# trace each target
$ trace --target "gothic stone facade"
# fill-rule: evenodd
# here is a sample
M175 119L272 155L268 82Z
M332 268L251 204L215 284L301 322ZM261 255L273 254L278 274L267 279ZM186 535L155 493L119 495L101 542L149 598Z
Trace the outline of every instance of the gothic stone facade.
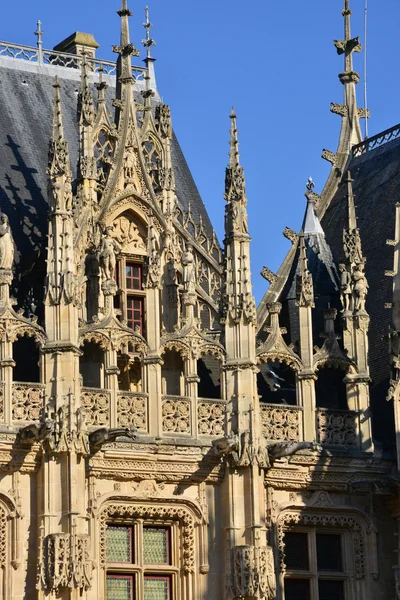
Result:
M156 87L150 21L146 18L146 67L132 67L131 59L139 54L129 37L129 10L124 0L120 9L121 35L116 64L97 60L94 37L77 32L52 51L43 50L39 23L37 49L0 43L0 447L0 597L4 599L147 600L386 600L396 597L399 505L395 430L400 432L398 314L400 212L391 192L387 192L383 223L373 244L368 217L357 222L358 209L368 211L376 200L377 179L382 191L400 174L397 132L362 143L359 120L368 113L357 108L352 53L361 49L357 38L351 38L349 4L344 2L345 36L334 44L346 61L340 79L344 89L344 103L331 106L342 122L338 151L323 153L333 168L321 196L308 181L305 220L299 233L285 229L292 246L278 273L262 270L271 285L257 310L252 296L249 235L244 173L239 161L236 115L231 113L230 161L226 171L225 240L221 249L172 130L170 107L162 103ZM373 258L380 243L385 247L385 267ZM360 194L356 211L353 188ZM365 182L375 176L372 192ZM383 287L377 283L388 269Z

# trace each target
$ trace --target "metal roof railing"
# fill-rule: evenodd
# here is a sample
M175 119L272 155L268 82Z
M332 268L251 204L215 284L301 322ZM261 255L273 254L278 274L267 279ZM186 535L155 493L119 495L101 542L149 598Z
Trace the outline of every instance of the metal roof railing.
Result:
M26 46L0 41L0 56L23 60L32 63L43 65L50 65L66 67L67 68L80 69L83 58L78 55L59 52L52 50L43 50L39 47ZM111 61L101 60L96 58L86 57L87 63L90 70L95 73L102 71L105 75L116 76L116 63ZM132 66L132 74L135 80L142 80L146 71L145 67L137 66Z
M384 131L376 135L366 139L359 144L353 146L352 151L353 157L357 157L362 155L369 151L379 147L390 141L391 141L400 137L400 123L391 128Z

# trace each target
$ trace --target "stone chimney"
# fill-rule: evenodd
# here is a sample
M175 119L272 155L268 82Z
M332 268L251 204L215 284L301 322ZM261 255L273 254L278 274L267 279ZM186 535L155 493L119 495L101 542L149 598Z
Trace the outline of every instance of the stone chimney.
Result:
M53 48L55 51L77 55L81 56L85 53L87 57L95 58L96 50L99 46L92 34L81 32L75 32Z

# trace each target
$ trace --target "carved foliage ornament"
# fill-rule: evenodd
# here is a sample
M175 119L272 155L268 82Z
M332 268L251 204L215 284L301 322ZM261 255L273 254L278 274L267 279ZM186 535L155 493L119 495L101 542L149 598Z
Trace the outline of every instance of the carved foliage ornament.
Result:
M161 104L157 106L155 115L157 127L159 133L162 137L167 138L171 138L172 134L171 114L170 107L164 104Z
M194 528L194 518L187 508L180 506L171 506L157 505L147 506L143 503L140 505L124 505L120 503L106 505L100 516L100 559L102 567L106 567L106 534L107 524L114 519L119 521L125 519L130 521L134 518L165 520L173 520L179 522L182 539L182 565L184 573L190 573L194 572L195 563L194 556L195 549Z
M56 592L63 588L87 590L91 588L91 582L93 565L90 559L90 548L89 537L85 534L80 534L72 535L68 533L59 533L46 536L43 543L43 561L40 561L41 574L40 579L45 589Z
M275 598L276 590L276 584L274 568L273 551L270 547L238 546L231 549L231 572L228 576L227 597L236 599L247 598L264 598L268 600Z

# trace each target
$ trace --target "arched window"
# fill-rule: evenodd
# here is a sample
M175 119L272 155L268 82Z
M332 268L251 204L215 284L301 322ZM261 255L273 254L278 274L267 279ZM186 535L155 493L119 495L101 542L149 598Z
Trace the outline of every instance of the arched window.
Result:
M40 383L40 355L38 345L34 338L25 336L17 339L13 345L13 356L15 363L13 374L13 380L17 382L27 382Z
M175 350L166 350L166 351L163 357L162 377L163 383L163 394L167 395L184 396L184 364L181 355Z
M198 387L198 398L204 398L217 399L221 398L221 379L220 381L221 374L220 361L215 356L209 355L205 355L197 360L197 374L199 378Z
M284 363L276 361L269 361L259 364L258 367L260 372L257 375L257 387L261 402L272 404L297 405L296 392L296 374L292 367Z
M316 400L316 404L318 408L337 409L348 410L346 387L344 380L346 373L343 369L338 368L334 368L328 364L326 367L322 366L319 368L317 381L315 382Z
M104 387L104 353L100 346L94 342L90 341L85 341L82 349L83 353L80 359L80 372L82 379L82 383L83 387L100 388Z

